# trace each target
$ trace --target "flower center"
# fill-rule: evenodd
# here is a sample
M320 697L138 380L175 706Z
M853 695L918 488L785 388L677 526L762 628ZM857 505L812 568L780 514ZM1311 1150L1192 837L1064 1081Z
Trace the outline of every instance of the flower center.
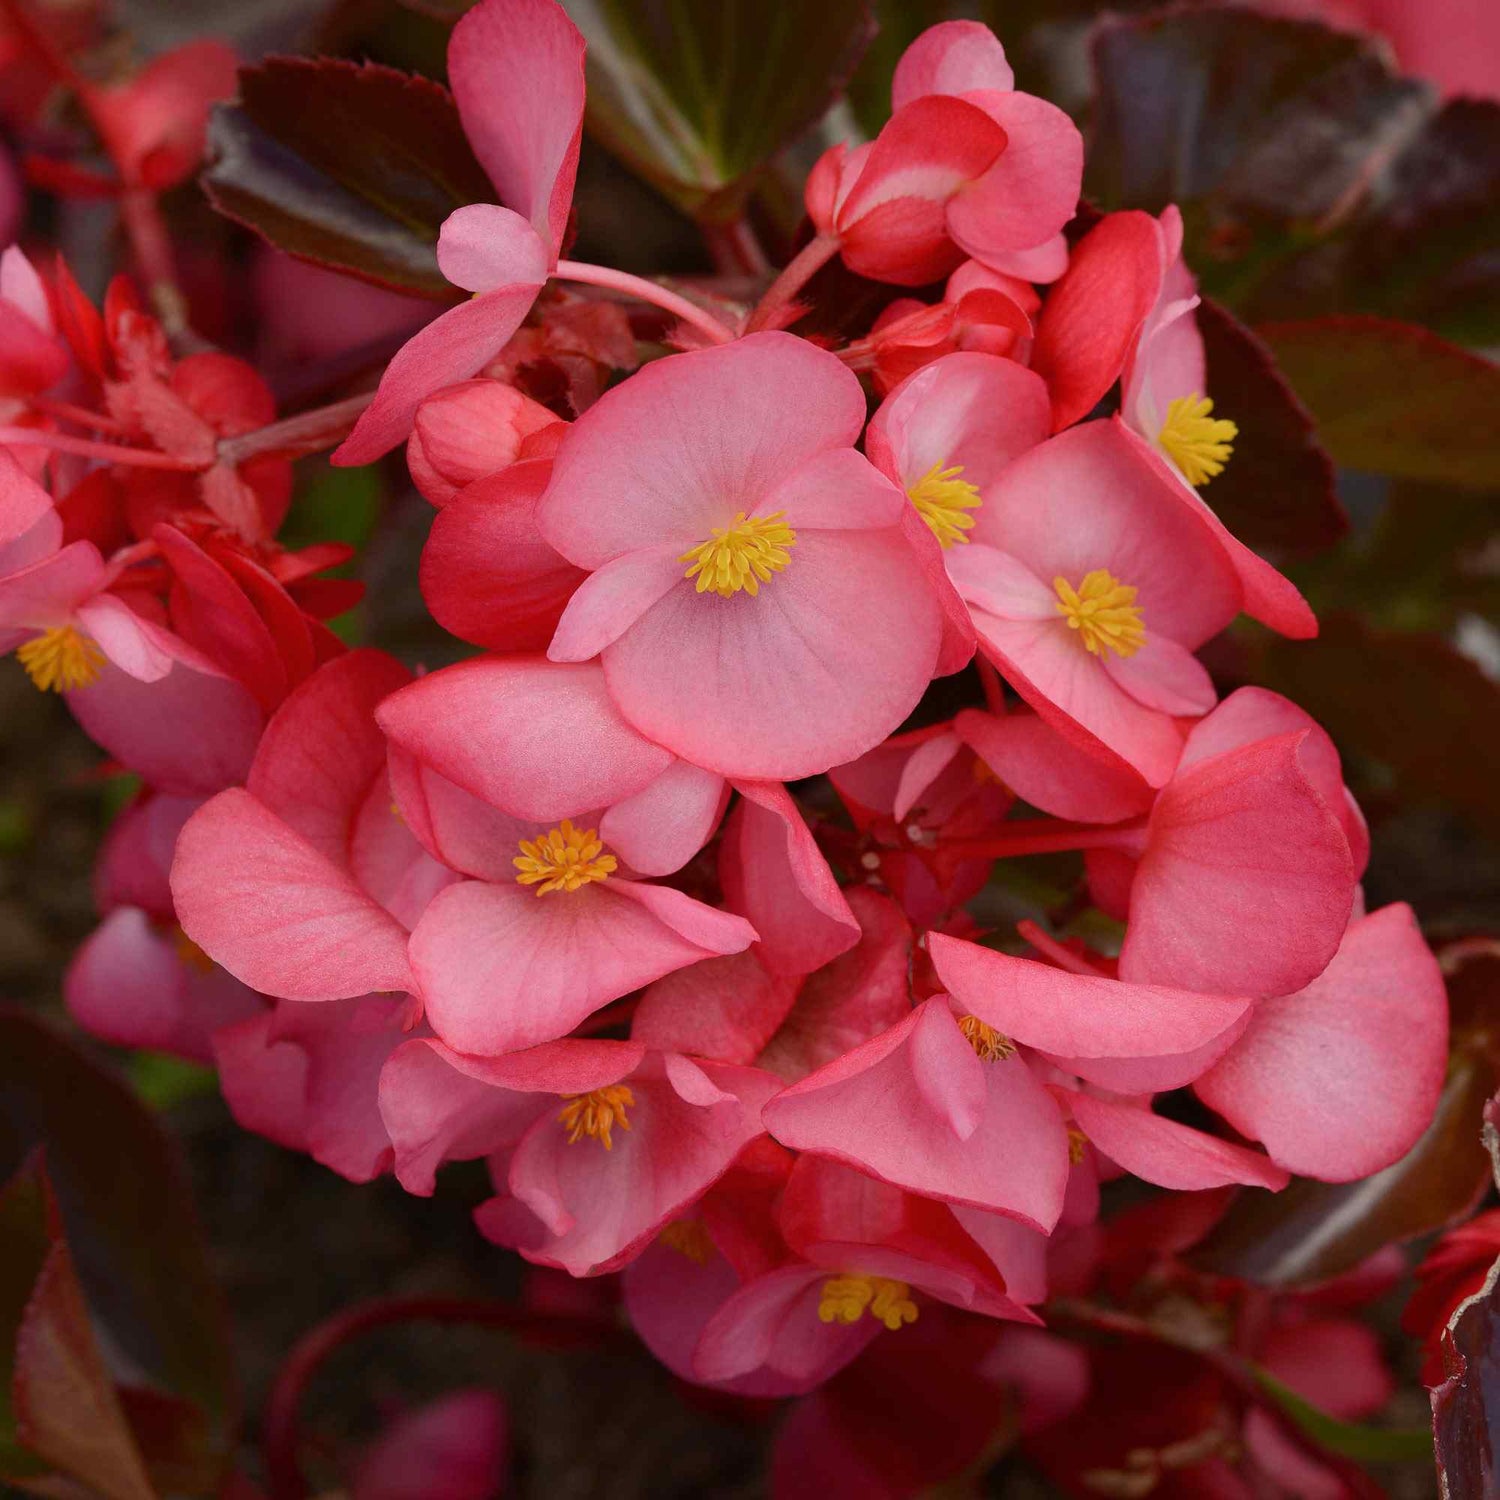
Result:
M668 1223L660 1232L658 1237L661 1242L697 1265L705 1265L715 1254L714 1243L702 1220L697 1218L681 1218Z
M785 512L750 519L741 510L729 527L713 529L710 539L699 544L678 559L693 564L685 572L687 578L697 577L696 590L700 593L712 590L727 599L742 590L754 597L765 582L790 563L790 548L796 543L796 532L781 519Z
M565 818L562 823L537 839L520 842L520 853L513 861L520 885L537 885L536 895L541 896L557 890L572 892L589 883L603 881L618 868L615 856L603 853L603 844L594 829L578 830Z
M564 1106L557 1117L568 1133L569 1144L576 1143L586 1136L600 1140L607 1151L612 1149L612 1132L615 1127L627 1131L631 1128L625 1111L635 1104L632 1090L626 1084L614 1084L584 1094L564 1096Z
M44 691L67 692L88 686L97 679L106 660L105 654L96 642L70 625L62 625L48 630L21 645L16 652L17 658L36 687Z
M961 464L945 467L938 462L908 490L908 496L918 512L945 549L956 543L967 543L970 539L965 533L975 526L975 518L968 513L980 507L982 499L975 485L959 477L963 471Z
M824 1323L854 1324L868 1308L869 1313L893 1332L917 1320L918 1308L911 1299L909 1286L905 1282L867 1275L846 1275L828 1278L823 1284L818 1310L819 1319Z
M985 1062L993 1062L1007 1059L1015 1054L1017 1049L1011 1039L972 1014L966 1014L958 1020L959 1027L978 1057Z
M1069 1161L1073 1165L1080 1165L1084 1160L1086 1148L1089 1143L1086 1134L1076 1126L1070 1126L1067 1133Z
M1158 437L1158 443L1180 470L1191 485L1200 487L1222 472L1233 451L1232 444L1238 433L1237 425L1231 420L1212 417L1213 400L1195 393L1170 401L1165 422Z
M1138 589L1123 584L1105 569L1096 569L1086 575L1076 590L1062 577L1054 578L1054 587L1058 596L1057 608L1065 617L1069 628L1078 631L1085 647L1091 654L1100 655L1107 649L1122 657L1132 656L1147 641L1139 609L1134 605Z

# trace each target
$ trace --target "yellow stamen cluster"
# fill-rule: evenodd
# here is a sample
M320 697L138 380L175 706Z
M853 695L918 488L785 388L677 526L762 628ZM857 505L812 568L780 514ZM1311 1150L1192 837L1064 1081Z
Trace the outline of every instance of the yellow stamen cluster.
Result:
M584 1094L564 1096L564 1106L557 1118L567 1131L569 1144L575 1144L586 1136L601 1141L607 1151L612 1149L612 1132L615 1127L627 1131L631 1128L625 1111L636 1103L632 1091L626 1084L613 1084Z
M1123 584L1105 569L1096 569L1086 575L1076 590L1062 576L1054 579L1054 588L1058 596L1057 608L1064 616L1070 629L1078 631L1083 644L1091 654L1102 655L1106 649L1122 657L1132 656L1147 641L1140 610L1134 605L1138 589Z
M938 462L908 490L908 497L945 550L955 543L968 543L970 539L965 533L976 525L975 517L969 513L982 505L981 494L975 485L959 477L963 471L962 465L944 466Z
M710 539L683 553L679 560L693 564L685 572L687 578L697 577L696 592L713 591L726 599L743 590L755 597L761 585L790 563L790 550L796 541L796 532L783 521L784 512L750 518L741 510L728 528L713 528Z
M959 1019L959 1027L978 1057L985 1062L1001 1061L1015 1055L1017 1049L1011 1039L972 1014L967 1014Z
M105 654L96 642L69 624L49 629L21 645L15 652L19 661L36 687L44 691L68 692L85 687L96 681L106 661Z
M1078 1165L1082 1163L1088 1143L1088 1138L1083 1131L1075 1126L1068 1128L1067 1136L1069 1160L1072 1165Z
M658 1237L661 1242L697 1265L705 1265L715 1255L715 1246L702 1220L695 1218L683 1218L672 1221L661 1230Z
M521 885L535 885L538 897L559 890L572 892L589 883L603 881L618 868L615 856L603 853L604 847L595 830L578 830L566 818L560 825L538 838L520 842L520 854L512 861L518 872L516 879Z
M1238 435L1237 425L1231 420L1212 417L1213 401L1195 393L1170 402L1157 442L1192 486L1200 487L1222 472L1233 451L1232 442Z
M918 1308L911 1299L909 1286L905 1282L867 1275L846 1275L830 1278L823 1283L818 1310L819 1319L825 1323L854 1324L867 1311L893 1332L917 1320Z

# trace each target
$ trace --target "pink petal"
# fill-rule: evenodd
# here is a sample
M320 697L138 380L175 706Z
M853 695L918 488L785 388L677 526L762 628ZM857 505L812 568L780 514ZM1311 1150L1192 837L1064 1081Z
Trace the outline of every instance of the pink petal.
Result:
M856 1048L779 1094L763 1111L767 1128L784 1146L841 1161L915 1193L1007 1213L1046 1233L1058 1219L1067 1172L1066 1137L1054 1104L1019 1057L985 1065L971 1052L941 998L926 1003L891 1031ZM962 1042L972 1062L983 1070L984 1098L968 1138L958 1136L947 1105L935 1111L929 1097L938 1082L931 1071L935 1048L919 1064L913 1055L914 1035L928 1017L928 1025L944 1025ZM963 1091L957 1117L967 1128L978 1100Z
M893 526L900 521L905 505L904 496L867 459L852 448L833 448L809 459L770 491L757 508L758 515L783 513L787 524L795 529L860 529Z
M1153 807L1146 850L1131 890L1130 919L1120 958L1120 975L1126 980L1261 997L1289 993L1305 985L1326 967L1337 949L1353 905L1355 879L1348 841L1336 816L1311 785L1300 761L1301 734L1286 734L1221 754L1174 778Z
M166 632L137 615L120 599L110 594L100 594L79 606L75 617L79 628L92 638L113 665L137 681L147 684L158 682L172 670L176 660Z
M1076 125L1060 108L1032 95L1015 92L987 92L969 97L1003 128L1009 142L998 158L969 189L953 198L947 206L947 225L955 241L969 255L979 260L1037 246L1053 238L1074 215L1082 182L1083 141Z
M622 714L642 733L687 760L730 777L785 780L810 775L858 756L894 730L916 704L935 667L941 630L940 611L914 554L895 527L871 532L806 532L798 537L790 563L753 597L744 591L726 599L681 582L604 653L605 681Z
M574 563L592 570L621 555L649 547L674 545L681 552L707 539L714 528L730 525L737 511L756 512L767 495L811 459L828 450L852 447L864 423L865 403L857 378L833 355L791 335L772 331L651 363L607 393L570 428L556 456L552 482L541 503L538 517L544 536Z
M1218 700L1210 674L1191 652L1167 636L1160 633L1148 636L1145 644L1127 658L1110 653L1102 659L1105 670L1114 682L1143 706L1178 717L1194 717L1208 713Z
M1257 1004L1245 1035L1195 1087L1205 1101L1245 1135L1261 1140L1277 1162L1300 1175L1341 1182L1370 1176L1405 1155L1432 1118L1447 1066L1447 1011L1442 977L1407 905L1397 903L1352 924L1330 965L1302 991Z
M599 831L606 843L631 870L644 876L662 876L675 873L706 845L716 829L729 799L729 789L723 778L682 761L673 761L667 769L640 791L612 805L600 820Z
M306 1151L306 1091L308 1060L302 1049L290 1043L276 1042L273 1036L274 1012L268 1009L257 1015L217 1030L212 1040L222 1094L237 1124L291 1150Z
M502 472L477 481L448 501L435 519L422 553L420 571L422 594L437 623L461 638L481 646L510 651L542 651L551 639L568 599L588 575L567 561L543 540L535 522L535 506L550 476L551 464L537 461L514 464Z
M443 507L468 486L491 477L498 479L521 459L529 438L546 428L562 426L554 414L513 387L494 379L480 378L438 392L423 402L416 413L406 458L414 482L432 505ZM549 466L537 465L543 479L530 498L534 499L544 487Z
M547 652L553 662L583 662L592 660L626 633L639 619L684 580L683 557L675 545L644 549L617 557L584 578L572 594L562 612Z
M1171 1121L1145 1108L1059 1088L1058 1093L1091 1143L1128 1171L1142 1179L1178 1191L1203 1190L1240 1182L1276 1191L1287 1185L1288 1174L1259 1152L1255 1152Z
M22 469L8 449L0 449L0 578L25 568L59 550L62 538L62 523L49 494Z
M395 1418L361 1456L350 1486L350 1500L420 1500L439 1492L448 1500L491 1500L501 1492L509 1442L509 1419L504 1398L490 1389L457 1390Z
M470 204L456 210L443 221L436 250L439 268L449 282L472 294L488 293L518 282L542 284L547 278L549 267L539 236L523 217L509 209L491 204Z
M406 930L365 894L346 873L244 791L230 789L212 800L190 819L179 838L171 885L180 920L189 937L239 978L263 992L297 1000L324 1000L353 997L377 990L407 991L414 988L406 957Z
M521 279L476 296L442 314L407 341L387 365L375 397L349 436L331 457L334 463L347 466L369 463L409 437L415 413L424 399L439 389L469 379L494 358L514 334L535 301L542 279Z
M468 792L517 817L545 823L618 801L644 789L672 763L669 753L639 736L621 717L606 691L603 672L594 664L556 664L537 657L481 657L426 675L385 700L378 714L380 726L393 743Z
M1211 1041L1236 1023L1250 1005L1245 999L1072 974L1039 962L1018 958L935 932L928 937L932 961L940 979L961 1006L1019 1043L1070 1058L1130 1058L1182 1053Z
M18 628L43 630L66 623L80 603L98 590L105 582L105 568L97 548L91 542L77 541L0 580L0 629Z
M580 144L584 97L584 40L555 0L482 0L454 28L449 42L448 73L467 137L503 200L531 222L553 262L561 250L573 193Z
M726 905L749 920L760 936L754 951L762 963L774 974L806 974L857 944L861 930L801 813L783 786L777 783L736 782L742 800L730 817L720 849L719 872Z
M948 573L960 596L976 609L1004 621L1035 621L1056 622L1059 618L1057 593L1024 563L1007 553L981 543L950 548L944 556Z
M957 736L1009 787L1027 802L1054 817L1089 823L1114 823L1146 813L1154 799L1145 781L1123 761L1108 752L1091 755L1035 713L1011 712L1002 717L966 708L954 720Z
M691 1054L743 1065L754 1063L785 1018L797 996L796 978L771 975L749 951L745 953L707 959L663 977L646 990L635 1010L631 1028L632 1038L654 1049Z
M468 882L447 889L433 900L412 936L412 961L422 985L429 1020L440 1037L460 1052L491 1055L563 1036L599 1007L671 971L718 952L739 951L754 935L747 925L688 920L693 915L664 899L673 895L688 908L697 907L688 897L654 888L646 898L693 932L685 937L640 899L642 893L618 889L631 883L615 880L540 897L523 885ZM693 940L718 938L719 947Z
M1013 88L1014 77L1000 42L988 27L975 21L945 21L927 28L907 48L897 65L892 82L892 108L898 110L913 99L930 94L961 94L977 89L1002 91Z

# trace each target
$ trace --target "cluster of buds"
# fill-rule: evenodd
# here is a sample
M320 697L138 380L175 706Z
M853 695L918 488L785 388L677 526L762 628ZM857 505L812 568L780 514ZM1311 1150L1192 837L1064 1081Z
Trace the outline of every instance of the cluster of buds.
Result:
M468 294L400 348L334 461L366 464L406 441L411 477L436 510L420 578L433 619L479 653L426 674L328 631L352 586L320 575L344 553L276 543L290 482L265 391L251 368L217 353L178 358L122 284L96 314L61 270L46 283L15 250L0 265L8 455L0 459L0 640L144 789L111 831L97 879L104 920L73 962L66 997L80 1022L105 1038L213 1061L240 1121L358 1181L388 1172L425 1195L445 1162L485 1160L495 1189L475 1217L489 1240L580 1278L621 1270L628 1316L658 1358L684 1379L753 1397L811 1392L868 1348L965 1315L1036 1326L1059 1251L1095 1226L1102 1183L1127 1174L1171 1192L1364 1178L1403 1155L1432 1117L1448 1053L1444 985L1408 908L1363 909L1367 833L1328 735L1291 701L1252 686L1221 699L1196 652L1243 613L1292 638L1317 631L1297 589L1227 531L1200 493L1234 460L1237 426L1212 405L1179 214L1112 213L1077 233L1083 141L1065 113L1016 89L1000 43L980 24L945 22L919 36L896 68L890 121L870 143L828 151L805 188L811 235L754 308L698 301L619 271L564 259L584 105L583 41L555 0L482 0L453 29L448 68L465 131L500 200L455 211L437 246L442 274ZM1095 945L1038 926L985 930L997 863L1078 850ZM810 280L834 260L892 288L886 312L852 343L797 336ZM506 378L550 343L576 351L565 417ZM620 298L670 314L672 350L641 361ZM959 673L969 705L933 723L929 685Z

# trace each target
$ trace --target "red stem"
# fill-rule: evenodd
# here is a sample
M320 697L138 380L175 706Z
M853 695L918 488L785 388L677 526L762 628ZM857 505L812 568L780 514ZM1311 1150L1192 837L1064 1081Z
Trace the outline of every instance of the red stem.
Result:
M1053 938L1029 918L1017 922L1017 931L1029 944L1052 961L1058 967L1080 976L1105 978L1109 977L1104 971L1089 963Z
M750 333L766 327L791 302L818 270L838 253L841 244L835 235L819 235L809 242L780 273L762 297L747 322L745 332Z
M627 1334L610 1320L557 1312L535 1312L496 1300L429 1297L375 1299L346 1309L313 1328L296 1344L282 1365L267 1402L262 1444L271 1500L304 1500L309 1492L298 1461L300 1434L298 1412L310 1382L322 1364L344 1344L375 1329L392 1324L418 1321L489 1327L563 1346L627 1341Z
M349 434L362 412L374 401L374 390L300 413L219 443L218 452L221 461L237 465L254 456L270 453L286 458L300 457L335 445Z
M735 274L760 278L770 272L770 264L756 234L747 219L742 218L723 225L700 225L706 242L721 274Z
M628 273L586 263L563 260L558 262L553 272L554 278L614 290L654 305L674 315L703 334L714 344L728 343L736 336L710 313L683 297L656 283Z
M181 472L202 472L206 465L151 450L137 449L29 428L0 426L0 445L33 446L95 458L106 462Z
M34 411L79 425L95 431L121 435L127 431L124 424L105 414L93 412L70 403L43 396L32 396L27 399L27 403Z

